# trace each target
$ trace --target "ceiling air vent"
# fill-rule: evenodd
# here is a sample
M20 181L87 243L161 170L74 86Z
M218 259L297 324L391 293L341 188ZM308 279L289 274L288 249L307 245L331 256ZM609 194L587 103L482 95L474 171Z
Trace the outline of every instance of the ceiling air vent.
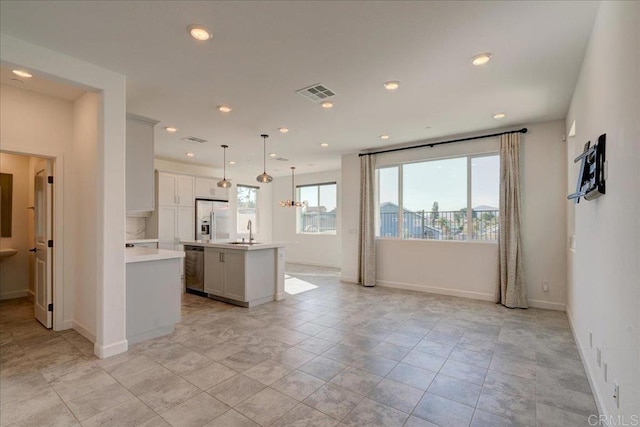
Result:
M207 140L191 136L187 137L181 138L181 141L189 142L193 143L197 143L201 144L207 142Z
M321 84L314 84L314 85L298 90L295 92L314 102L319 102L331 97L335 96L335 92L329 89L325 86Z
M274 159L278 161L282 161L284 162L289 161L289 159L281 157L278 157Z

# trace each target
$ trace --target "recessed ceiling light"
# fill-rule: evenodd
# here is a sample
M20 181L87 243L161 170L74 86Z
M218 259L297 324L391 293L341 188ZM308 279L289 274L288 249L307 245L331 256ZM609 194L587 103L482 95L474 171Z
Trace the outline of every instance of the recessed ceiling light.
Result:
M177 132L178 129L174 127L165 127L165 130L170 133L174 133Z
M280 129L279 127L279 131L284 134L285 132L286 134L289 130L289 129L285 127L281 127Z
M382 134L381 136L380 134L380 139L387 140L391 137L387 134Z
M330 145L327 143L321 143L321 145L320 143L321 147L327 147Z
M277 153L269 153L269 156L272 157L277 157Z
M232 108L228 106L224 105L219 105L217 108L220 112L227 113L233 110L232 109Z
M194 157L195 155L195 154L191 152L188 152L184 154L188 157Z
M234 161L231 161L227 162L231 165L233 165L237 163Z
M507 116L506 115L505 113L497 113L492 116L495 119L501 119Z
M23 78L29 78L33 77L32 74L28 73L27 71L21 70L12 70L13 74Z
M193 38L200 41L204 41L208 40L212 38L212 33L205 27L201 25L196 24L192 24L188 26L187 25L187 29Z
M389 82L385 82L383 85L385 89L391 91L395 90L399 88L399 82L397 81L387 81Z
M333 107L334 105L332 102L326 101L321 104L322 108L327 109L329 109Z
M493 55L492 54L487 52L488 53L482 53L474 56L471 61L473 65L478 66L484 65L488 63L491 59Z

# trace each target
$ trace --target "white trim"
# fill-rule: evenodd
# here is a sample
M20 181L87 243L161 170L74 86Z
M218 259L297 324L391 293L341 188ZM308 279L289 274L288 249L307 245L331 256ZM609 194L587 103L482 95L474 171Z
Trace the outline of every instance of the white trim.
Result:
M307 265L314 266L323 267L340 268L340 266L338 265L327 263L316 262L303 260L291 260L287 259L286 262L287 263L303 265Z
M93 343L97 342L96 341L96 338L94 333L90 332L85 326L78 322L74 320L71 321L71 326L74 330L87 339Z
M31 295L31 291L27 289L23 289L25 290L20 290L4 292L0 292L0 300L5 300L19 298Z
M495 297L493 294L470 291L436 287L425 285L419 285L410 283L383 281L378 280L376 283L378 286L422 292L461 297L494 302Z
M341 275L340 281L346 283L355 284L359 283L358 282L356 277L352 277Z
M576 332L570 309L568 306L566 311L572 334L580 355L583 366L585 370L598 411L600 415L604 415L608 418L610 414L608 413L603 393L599 389L595 380L595 376L590 367L589 362L588 364L586 355L583 351L583 347Z
M535 308L554 310L561 311L566 311L566 307L564 303L560 303L548 301L540 300L535 300L529 299L528 302L529 306Z
M101 359L125 352L128 350L128 342L126 339L124 340L107 345L102 346L96 343L94 345L94 354Z
M72 329L73 327L73 320L69 319L65 320L64 320L61 325L60 330L65 330Z

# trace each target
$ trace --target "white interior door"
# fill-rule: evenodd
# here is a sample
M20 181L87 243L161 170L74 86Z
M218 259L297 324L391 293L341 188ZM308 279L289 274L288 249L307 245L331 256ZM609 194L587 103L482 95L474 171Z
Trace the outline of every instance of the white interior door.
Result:
M35 264L35 301L34 306L35 318L47 328L52 328L52 253L53 249L52 230L52 183L49 185L49 179L52 175L51 170L51 161L43 159L37 163L35 170L34 190L35 234L35 251L36 255Z

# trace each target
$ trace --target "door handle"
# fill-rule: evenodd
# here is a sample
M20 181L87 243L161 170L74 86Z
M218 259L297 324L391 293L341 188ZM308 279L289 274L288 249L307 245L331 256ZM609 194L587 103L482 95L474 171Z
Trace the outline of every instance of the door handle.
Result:
M31 252L35 253L37 252L37 248L35 247L31 249L28 250Z

